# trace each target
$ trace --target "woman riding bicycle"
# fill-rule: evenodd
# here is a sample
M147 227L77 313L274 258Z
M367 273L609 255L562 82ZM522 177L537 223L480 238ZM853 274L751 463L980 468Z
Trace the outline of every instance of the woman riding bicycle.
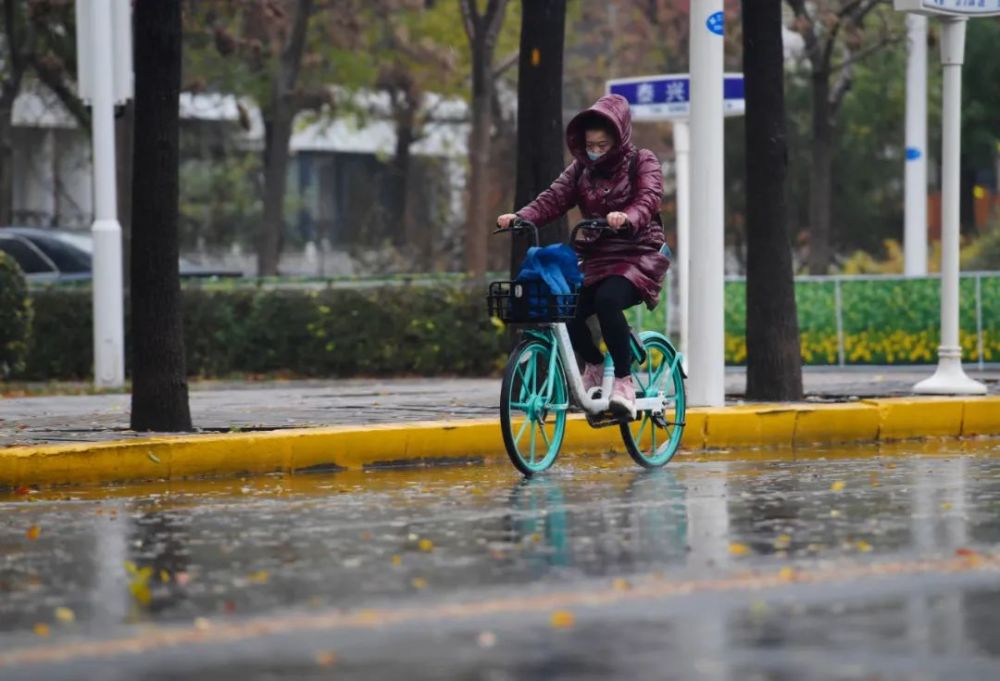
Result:
M665 241L658 211L662 196L662 167L652 151L636 148L631 142L631 118L627 100L619 95L606 95L571 120L566 129L566 144L575 159L549 188L516 213L499 216L496 223L505 230L518 217L543 226L578 205L585 219L604 218L616 233L587 238L584 234L573 244L582 261L583 281L575 319L567 325L573 346L584 362L583 382L586 392L602 384L603 357L585 321L596 313L603 337L614 364L615 379L610 400L612 411L634 414L635 388L630 371L631 358L629 328L623 311L643 301L650 310L657 305L661 286L671 260L659 252Z

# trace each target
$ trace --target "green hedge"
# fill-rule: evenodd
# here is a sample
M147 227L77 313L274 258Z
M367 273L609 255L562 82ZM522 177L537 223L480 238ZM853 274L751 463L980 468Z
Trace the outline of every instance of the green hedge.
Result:
M487 317L482 287L404 286L372 289L278 290L184 291L185 340L189 375L217 377L240 373L286 373L304 376L410 375L487 375L500 370L508 349L507 333ZM37 321L25 368L16 377L27 380L84 379L91 375L92 364L90 291L85 289L51 289L32 292Z
M0 250L0 379L22 370L31 323L32 312L27 293L25 278L17 263L5 253Z

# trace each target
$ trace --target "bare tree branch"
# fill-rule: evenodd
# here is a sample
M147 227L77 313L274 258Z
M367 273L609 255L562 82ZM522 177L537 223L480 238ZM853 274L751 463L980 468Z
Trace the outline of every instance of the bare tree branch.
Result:
M486 24L486 33L484 37L485 48L491 54L493 50L500 30L502 26L508 0L490 0L488 8L488 21Z
M41 82L58 97L61 103L74 118L83 129L89 129L91 119L90 114L73 88L67 82L63 75L63 71L54 67L41 59L35 54L31 54L28 61Z
M838 63L831 65L830 72L835 73L840 70L849 67L858 62L863 60L872 54L888 46L900 43L904 40L905 36L900 34L887 36L875 44L871 45L864 49L848 55Z
M517 64L519 59L519 51L515 51L494 66L493 75L493 79L498 79L513 66Z
M458 0L463 20L463 24L465 31L470 43L474 42L479 34L480 20L477 9L475 5L475 0Z

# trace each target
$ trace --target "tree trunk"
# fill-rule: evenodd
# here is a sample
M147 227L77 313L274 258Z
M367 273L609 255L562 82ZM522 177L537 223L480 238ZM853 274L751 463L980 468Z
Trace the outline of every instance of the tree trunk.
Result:
M831 219L832 171L833 153L832 146L833 128L831 120L831 107L829 99L829 72L824 71L813 74L812 93L812 166L810 170L810 221L808 266L810 274L819 275L826 275L832 262L830 229Z
M292 104L291 97L295 89L306 41L306 33L312 8L312 0L296 0L294 12L288 39L281 52L277 73L272 81L271 100L265 120L264 179L263 217L258 248L258 275L263 276L277 276L284 231L284 205L287 187L287 171L290 154L289 146L296 109Z
M12 102L0 102L0 225L8 225L12 223L13 213L13 137Z
M747 376L746 397L755 400L800 400L803 395L799 335L794 288L792 255L788 229L785 184L787 172L787 141L785 116L781 0L743 0L743 33L746 110L745 114L747 198L747 294L746 308Z
M551 184L564 168L564 140L562 120L562 75L566 6L566 0L551 0L547 2L528 2L522 6L518 83L517 166L514 210L523 207ZM511 277L516 276L529 245L527 238L511 238ZM566 220L563 216L553 225L540 232L542 244L558 243L566 239Z
M411 147L415 139L415 124L417 103L406 93L405 101L397 105L399 108L396 114L396 140L395 153L390 170L391 193L390 198L390 216L393 241L398 246L403 246L408 240L410 228L407 212L408 190L411 160Z
M284 205L287 188L287 171L290 155L289 147L292 128L292 118L287 112L282 111L273 113L270 120L265 120L264 181L263 211L260 242L258 252L258 276L277 276L281 250L284 222Z
M179 99L181 75L181 0L136 3L134 16L135 46L135 126L144 133L135 140L132 214L133 220L131 275L132 376L133 380L131 427L136 430L180 431L191 430L183 336L182 304L178 268L178 217Z
M131 227L132 203L131 198L133 176L134 102L129 101L124 106L120 116L115 121L116 178L118 203L117 210L122 233L122 245L124 257L124 271L125 277L124 286L127 291L130 287Z
M465 247L465 259L466 271L471 278L482 278L486 271L489 223L486 185L488 181L490 153L490 137L492 122L491 100L493 86L488 55L480 45L473 45L473 95L471 104L472 125L469 143L470 172L469 187L469 204L467 216Z

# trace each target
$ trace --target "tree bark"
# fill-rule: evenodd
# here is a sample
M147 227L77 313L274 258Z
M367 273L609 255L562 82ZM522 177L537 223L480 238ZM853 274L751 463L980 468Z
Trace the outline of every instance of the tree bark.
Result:
M182 305L178 271L179 125L179 100L181 77L181 0L136 3L134 12L135 52L135 126L144 133L136 138L134 148L132 256L131 260L132 392L131 428L135 430L180 431L191 430L183 335Z
M812 83L812 143L811 148L812 166L810 170L810 220L808 265L810 274L827 275L832 261L830 231L832 203L833 124L828 71L820 71L813 74Z
M781 0L743 0L743 34L746 111L745 115L747 199L747 332L747 398L755 400L799 400L803 396L799 332L794 291L792 254L788 228L785 183L787 172L787 143L784 96L784 65L782 35Z
M566 0L550 0L546 2L523 3L520 42L518 77L517 164L514 211L524 206L550 185L564 168L564 140L562 120L562 80L566 6ZM543 245L565 241L567 230L566 217L539 232ZM511 277L516 276L529 245L527 238L513 238L511 242Z
M258 249L258 275L263 276L277 276L281 249L284 223L284 205L287 187L287 171L290 154L289 145L292 132L292 126L297 109L292 102L306 41L306 31L312 9L312 0L296 0L295 11L288 40L281 53L278 71L272 83L271 100L265 112L265 127L263 216Z
M488 214L487 185L489 181L490 143L492 123L492 101L495 84L492 63L497 37L503 22L508 0L489 0L484 13L480 14L476 0L460 0L464 24L472 53L472 90L471 111L472 123L469 144L470 177L469 182L469 199L465 238L465 270L471 278L480 278L485 276L490 218Z
M0 101L0 224L7 225L12 224L13 212L13 139L12 102Z
M416 118L419 101L411 90L390 91L393 97L400 96L402 101L394 102L396 138L395 152L390 168L390 183L391 187L390 208L391 233L395 244L400 247L407 243L410 232L410 222L407 210L411 157L411 147L416 139Z

